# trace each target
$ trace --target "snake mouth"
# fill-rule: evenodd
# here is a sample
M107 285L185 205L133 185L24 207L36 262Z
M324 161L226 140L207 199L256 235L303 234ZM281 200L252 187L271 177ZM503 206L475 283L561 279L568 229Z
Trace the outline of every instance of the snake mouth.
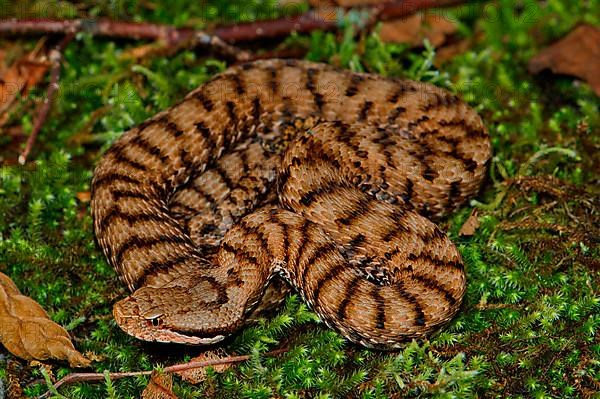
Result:
M205 336L195 335L194 332L180 332L163 325L154 325L146 318L140 315L139 310L134 298L128 297L114 304L113 311L113 315L117 323L122 330L128 334L137 338L145 341L167 343L174 343L190 345L211 345L219 342L226 338L224 335Z

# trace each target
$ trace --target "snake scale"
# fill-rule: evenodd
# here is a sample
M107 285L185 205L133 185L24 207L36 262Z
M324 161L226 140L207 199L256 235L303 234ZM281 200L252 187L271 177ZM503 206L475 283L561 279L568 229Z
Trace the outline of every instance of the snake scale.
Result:
M466 287L462 259L450 239L432 222L460 207L479 190L491 152L489 136L477 113L451 93L429 84L338 70L330 66L304 61L274 59L257 61L231 67L187 95L182 101L123 134L102 157L95 171L92 186L92 210L96 237L106 257L133 293L115 305L113 314L125 332L144 340L196 344L213 344L236 332L260 301L272 276L284 276L323 321L351 341L371 348L388 349L400 346L403 341L432 332L457 314Z

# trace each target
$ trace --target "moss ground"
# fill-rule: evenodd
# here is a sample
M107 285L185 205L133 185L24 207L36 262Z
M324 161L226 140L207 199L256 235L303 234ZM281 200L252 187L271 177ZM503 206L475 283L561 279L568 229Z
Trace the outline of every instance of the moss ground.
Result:
M210 371L207 381L197 387L176 380L175 391L180 398L423 397L600 397L600 294L599 207L600 101L587 85L568 77L527 74L526 62L544 46L570 31L578 23L600 24L600 1L549 0L544 2L503 0L471 4L443 13L458 23L460 37L473 40L470 49L437 68L432 64L434 49L414 50L381 42L376 34L355 35L350 24L356 13L345 20L338 35L318 33L289 38L284 45L308 48L308 58L358 70L431 81L457 92L481 113L492 135L494 154L488 180L478 200L481 226L471 238L457 235L472 209L463 209L442 223L464 256L469 286L461 313L442 332L425 341L408 343L405 349L392 353L373 352L349 344L325 326L294 296L276 314L244 330L225 345L229 352L253 354L252 359L220 375ZM6 135L0 135L0 270L10 275L21 289L44 306L55 321L67 327L80 351L92 351L98 358L92 369L118 371L148 369L189 359L201 349L145 344L123 334L111 318L111 304L127 293L95 244L86 194L89 189L94 164L120 132L156 113L227 65L199 50L133 61L122 56L140 42L104 40L80 34L66 51L59 95L33 154L34 161L23 167L14 163L20 147ZM273 2L254 0L242 3L213 0L203 3L178 0L54 2L0 0L1 16L99 17L202 26L218 21L230 23L280 15ZM140 376L105 384L77 383L60 390L66 398L137 398L149 379ZM36 397L47 389L38 367L19 361L0 348L0 379L20 382L27 397ZM23 126L24 134L30 133L35 106L45 96L42 85L20 101L7 126ZM32 49L36 39L10 39L11 48ZM276 358L262 357L260 353L285 345L291 350ZM51 372L58 379L72 370L56 364Z

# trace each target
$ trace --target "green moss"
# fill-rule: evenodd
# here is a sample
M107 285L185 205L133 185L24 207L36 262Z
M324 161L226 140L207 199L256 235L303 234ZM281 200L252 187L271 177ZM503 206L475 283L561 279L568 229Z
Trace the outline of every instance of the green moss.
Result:
M579 397L594 394L600 377L600 346L596 337L600 328L598 187L599 101L588 86L563 77L529 75L526 68L529 58L581 22L599 24L599 2L501 0L494 3L472 3L444 13L458 23L459 35L475 40L471 48L439 69L433 66L434 49L412 50L400 45L383 43L376 34L356 34L355 23L365 22L359 12L346 17L339 33L319 33L291 38L287 44L307 45L309 59L325 61L356 70L429 81L457 92L481 113L489 129L494 150L489 179L480 196L480 227L472 238L457 234L471 212L463 208L443 223L465 259L468 287L462 311L442 332L422 342L410 341L404 349L390 353L371 352L348 343L324 325L293 295L275 315L243 330L225 345L228 351L253 357L221 375L210 370L208 380L197 387L176 380L175 391L181 398L216 397L241 398L360 397L364 398L411 397ZM43 305L54 320L67 327L80 350L93 352L101 359L92 365L96 372L147 369L190 359L201 349L147 345L123 334L112 320L111 305L127 293L95 245L88 204L79 193L88 191L94 165L104 149L123 131L164 108L226 66L224 62L203 57L201 51L183 51L173 56L145 59L136 64L122 54L139 43L111 41L80 34L66 51L59 96L35 148L34 161L26 166L0 166L0 270L10 275L21 289ZM180 0L145 2L127 1L83 2L76 7L68 2L19 2L0 2L6 16L100 16L201 27L210 22L247 21L280 13L270 0L234 3L221 0L192 4ZM59 391L67 398L137 398L149 379L141 377L97 384L83 383L66 386ZM30 133L34 102L43 99L42 86L23 98L7 125L22 125ZM42 373L36 368L24 368L18 376L30 398L46 391ZM290 350L274 359L260 354L282 345ZM0 359L0 376L5 382L13 371ZM16 150L9 145L0 154L5 159L16 158ZM71 369L54 366L54 376L63 377ZM304 5L282 11L287 13L307 9ZM561 184L543 176L559 177ZM518 180L531 175L539 180ZM29 49L33 41L22 44Z

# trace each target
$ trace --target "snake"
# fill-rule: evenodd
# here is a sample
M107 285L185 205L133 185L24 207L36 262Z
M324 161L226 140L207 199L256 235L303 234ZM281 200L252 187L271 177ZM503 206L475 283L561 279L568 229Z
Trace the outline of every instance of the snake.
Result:
M349 341L370 348L387 350L401 347L409 339L424 337L439 329L459 312L466 287L465 269L458 249L435 223L465 204L481 187L492 152L488 131L477 112L449 91L427 83L354 72L304 60L270 59L237 64L211 78L176 104L123 133L100 158L93 175L91 207L97 241L107 259L132 293L115 304L112 312L120 329L141 340L198 345L214 344L236 333L256 310L279 278L289 284L328 327L335 329Z

